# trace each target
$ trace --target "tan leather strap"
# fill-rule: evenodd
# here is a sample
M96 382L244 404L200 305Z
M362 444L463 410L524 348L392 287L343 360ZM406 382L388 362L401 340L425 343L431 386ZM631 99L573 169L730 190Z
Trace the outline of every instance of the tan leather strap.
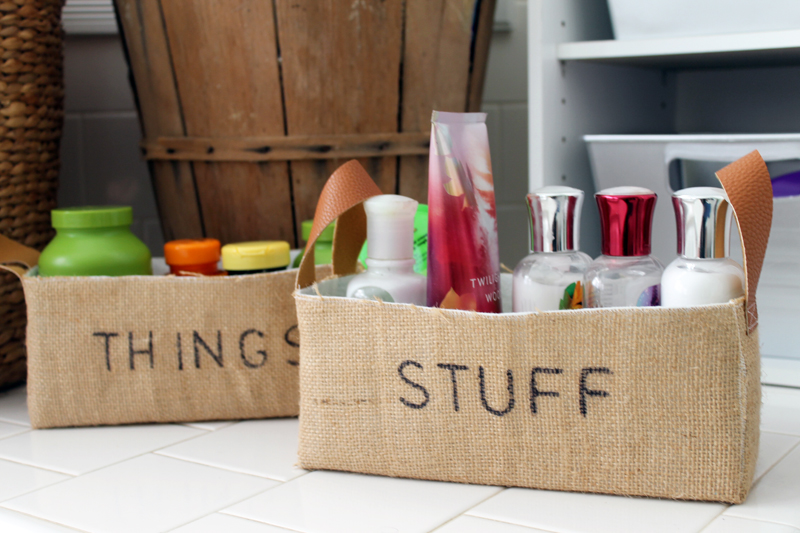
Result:
M8 271L20 277L21 277L31 268L37 265L40 254L37 250L30 248L0 234L0 269ZM25 265L24 269L18 265Z
M752 332L758 324L758 316L756 302L756 291L767 247L772 222L773 194L770 176L765 163L758 151L754 151L720 170L716 174L727 194L737 220L743 252L746 281L746 305L748 325L748 333Z
M329 224L338 218L334 234L334 244L332 253L333 273L338 276L351 274L356 272L358 256L366 238L366 215L362 205L363 201L383 193L357 160L351 160L338 168L328 179L319 198L315 213L312 229L298 273L296 283L296 288L303 288L315 283L314 252L314 244L319 235Z

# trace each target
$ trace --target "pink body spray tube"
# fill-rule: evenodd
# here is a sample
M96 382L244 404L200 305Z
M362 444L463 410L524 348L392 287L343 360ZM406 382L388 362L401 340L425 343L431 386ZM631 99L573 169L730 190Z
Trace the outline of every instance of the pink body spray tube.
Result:
M499 255L494 188L485 113L450 113L433 111L429 166L428 286L427 306L497 313L501 312L500 289Z

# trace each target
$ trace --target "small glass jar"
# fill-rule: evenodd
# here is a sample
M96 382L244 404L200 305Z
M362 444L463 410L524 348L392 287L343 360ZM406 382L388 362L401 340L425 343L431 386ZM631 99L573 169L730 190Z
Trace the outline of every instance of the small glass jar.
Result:
M223 268L230 275L242 275L272 272L286 269L290 262L290 247L287 241L253 241L249 242L227 244L221 248Z
M531 254L521 260L514 270L513 279L513 312L526 312L568 309L578 309L583 307L583 285L585 272L592 259L579 250L579 236L580 216L584 191L564 186L547 186L527 195L527 202L530 219Z
M600 214L602 241L602 255L593 261L586 273L587 307L602 307L659 306L661 277L664 267L658 259L650 255L652 222L657 196L653 191L639 187L617 187L600 191L595 195Z
M167 242L164 246L164 253L165 261L169 265L171 274L178 276L215 276L226 274L218 269L218 265L221 255L221 243L216 239L207 238L205 239L183 239Z
M133 220L132 207L102 206L90 206L56 209L51 212L52 225L56 230L56 235L43 251L38 262L40 276L109 276L152 275L151 256L148 247L131 232L130 227Z

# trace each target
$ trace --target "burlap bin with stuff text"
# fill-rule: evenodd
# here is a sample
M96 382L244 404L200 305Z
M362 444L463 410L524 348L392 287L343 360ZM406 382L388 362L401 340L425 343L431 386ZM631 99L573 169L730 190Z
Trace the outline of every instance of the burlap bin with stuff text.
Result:
M295 270L253 275L197 278L166 276L86 277L37 277L7 263L37 264L38 252L0 236L0 261L21 276L28 312L27 342L28 356L28 404L32 425L37 428L160 422L179 422L296 416L298 412L298 337L293 296ZM330 267L318 267L318 275L325 276Z
M295 295L301 339L299 458L302 468L342 470L401 477L507 486L738 503L744 501L752 483L759 442L760 366L755 293L771 222L771 183L763 161L756 151L718 172L736 212L746 256L747 297L729 303L684 309L627 308L503 314L475 313L342 298L350 274L355 270L354 254L365 235L363 200L380 193L358 165L350 162L331 177L321 198L310 242L333 217L338 216L333 272L342 277L315 283L310 263L301 266Z

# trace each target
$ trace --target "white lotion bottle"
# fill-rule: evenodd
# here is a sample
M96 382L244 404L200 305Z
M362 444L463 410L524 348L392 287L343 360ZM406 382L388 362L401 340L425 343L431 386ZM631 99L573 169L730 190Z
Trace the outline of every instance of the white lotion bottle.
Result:
M418 204L415 200L400 195L379 195L365 201L363 205L367 216L367 271L353 277L349 282L346 293L347 297L363 299L378 299L385 302L408 303L422 306L426 305L427 278L414 272L413 243L414 219Z
M740 265L729 258L729 239L731 224L732 209L723 189L710 187L692 187L675 192L672 199L676 217L679 257L669 264L662 277L662 307L688 307L726 302L744 295L744 271Z
M560 186L546 186L531 193L526 196L530 220L531 254L521 260L514 270L513 279L513 298L512 307L514 312L530 312L581 308L583 304L583 281L585 272L592 260L589 256L579 251L579 235L580 217L584 194L581 190Z

